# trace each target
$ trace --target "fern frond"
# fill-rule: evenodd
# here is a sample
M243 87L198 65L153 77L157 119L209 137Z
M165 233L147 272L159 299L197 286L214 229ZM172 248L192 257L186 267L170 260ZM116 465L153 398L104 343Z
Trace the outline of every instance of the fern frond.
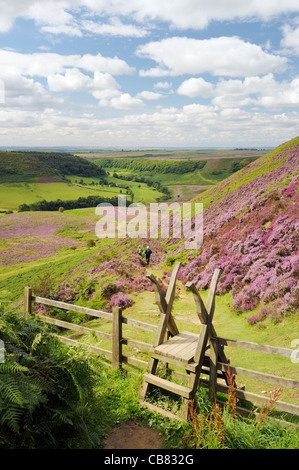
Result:
M20 389L19 385L13 376L6 374L1 374L0 377L0 394L3 399L6 400L10 403L12 403L21 407L23 407L24 403L23 397L21 392Z
M0 374L5 373L3 374L23 372L28 372L28 368L24 366L23 366L18 363L14 361L8 361L4 363L0 363Z
M32 355L35 350L41 342L43 336L41 332L40 332L36 334L32 342L30 350L30 355Z
M19 407L12 405L8 407L7 407L3 413L1 413L1 423L2 425L6 424L10 429L16 433L19 433L19 422L20 418L23 413L23 410Z

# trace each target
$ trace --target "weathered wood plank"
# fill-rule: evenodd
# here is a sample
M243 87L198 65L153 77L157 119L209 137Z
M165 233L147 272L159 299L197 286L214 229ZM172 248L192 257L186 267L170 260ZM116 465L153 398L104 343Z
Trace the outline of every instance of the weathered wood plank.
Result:
M220 269L216 268L213 275L210 286L208 296L206 307L207 312L209 316L208 320L210 324L212 323L215 307L215 300L218 281L222 271Z
M194 341L194 340L198 339L198 335L190 334L187 333L189 332L183 332L166 341L168 342L163 343L155 348L156 349L161 352L164 351L170 351L174 349L178 349L179 346L183 347L187 344Z
M279 356L282 357L291 358L295 351L292 349L285 348L267 345L252 342L230 339L221 337L217 337L219 344L232 347L248 350Z
M182 360L187 360L185 361L189 362L194 359L194 356L195 354L198 341L198 336L197 338L193 338L195 339L187 345L186 346L180 353L179 356Z
M176 366L181 367L189 371L195 372L197 365L198 364L193 363L189 363L180 359L176 358L168 358L168 357L160 355L159 354L154 352L153 354L152 352L152 357L156 359L165 363L168 363ZM170 361L169 359L170 359L172 360Z
M150 351L152 350L152 346L151 344L139 341L133 340L126 338L122 338L122 342L124 346L125 345L140 349L141 350Z
M267 405L267 397L261 396L244 390L236 389L236 397L253 403L259 405ZM275 410L282 411L295 415L299 415L299 406L285 402L279 401L275 401ZM216 391L227 393L228 389L226 385L218 383L216 387ZM208 386L208 381L202 380L200 381L207 386Z
M215 341L211 340L210 343L210 364L209 377L210 375L209 384L209 399L214 403L216 399L216 395L217 373L217 369L218 363L217 365L218 353L218 342L214 340Z
M174 419L180 421L184 421L184 418L181 417L163 409L145 401L141 401L140 404L140 405L145 407L151 411L158 413L170 419Z
M112 314L110 313L85 307L83 307L67 303L44 298L36 296L32 296L32 300L36 302L44 305L51 306L62 309L76 312L81 313L95 317L107 319L112 321Z
M200 321L203 325L207 323L208 315L206 308L200 295L196 288L196 286L191 282L186 283L186 288L190 290L193 294L196 307L196 311Z
M44 322L48 324L50 324L64 328L84 334L94 334L98 337L103 339L112 340L112 334L106 333L101 332L97 330L94 330L90 328L60 320L42 315L35 315Z
M165 296L156 278L153 274L148 274L147 276L151 281L153 285L155 291L156 297L156 303L158 304L161 314L156 336L154 344L155 346L162 343L164 340L167 328L168 328L172 335L177 335L179 331L173 318L171 312L175 294L175 290L177 274L181 264L180 262L176 262L174 267L172 273L166 294Z
M24 290L24 306L25 316L28 320L28 318L32 313L32 291L31 287L25 287Z
M299 381L294 379L277 376L270 374L256 371L244 368L237 366L230 365L230 369L231 373L245 377L251 378L256 380L265 382L295 390L299 390ZM227 364L222 363L218 362L217 366L218 370L226 371L228 368Z
M112 310L113 319L112 324L112 364L113 368L120 368L122 360L122 323L121 319L122 313L121 309L118 307L113 307Z
M159 377L155 375L147 373L143 375L144 380L147 382L174 393L189 399L190 397L190 389L181 385L169 381Z
M122 316L122 323L138 328L156 333L158 328L158 326L143 322L133 319Z
M184 360L186 359L190 360L193 358L197 343L198 339L198 335L187 332L183 332L170 339L169 341L155 348L154 352L165 356L169 358L175 358Z
M123 353L122 358L122 363L126 364L143 369L145 369L147 365L147 362L144 361L134 357L125 355Z
M203 302L199 293L194 283L190 282L189 281L186 285L186 286L193 294L194 299L195 303L196 309L197 314L200 320L203 324L207 324L208 320L208 313ZM228 362L222 346L219 345L218 350L219 359L223 362ZM213 325L214 324L211 324L210 329L210 334L213 338L217 336L216 331Z

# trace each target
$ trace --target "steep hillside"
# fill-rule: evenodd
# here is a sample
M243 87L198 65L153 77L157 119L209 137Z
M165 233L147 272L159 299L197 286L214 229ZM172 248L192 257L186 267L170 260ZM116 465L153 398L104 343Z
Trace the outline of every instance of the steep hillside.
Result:
M194 253L189 252L189 262L180 270L180 277L184 283L190 280L194 281L200 290L207 288L215 268L220 267L223 271L220 282L219 293L232 292L234 307L237 312L252 310L260 304L261 308L259 314L247 320L252 323L260 322L267 317L279 320L285 313L298 311L299 303L299 293L298 282L299 274L298 235L299 222L298 218L299 208L298 186L299 176L299 136L267 154L195 199L204 204L204 236L203 245L194 259ZM173 252L178 254L183 249L183 245Z
M65 175L72 175L90 177L100 177L105 175L105 171L86 159L70 154L63 153L41 152L12 152L0 151L0 182L13 182L28 181L39 178L52 178L63 179Z
M12 182L27 181L30 179L36 178L40 176L47 176L48 178L59 177L59 172L52 167L45 164L35 157L31 155L18 152L12 152L0 151L0 182Z

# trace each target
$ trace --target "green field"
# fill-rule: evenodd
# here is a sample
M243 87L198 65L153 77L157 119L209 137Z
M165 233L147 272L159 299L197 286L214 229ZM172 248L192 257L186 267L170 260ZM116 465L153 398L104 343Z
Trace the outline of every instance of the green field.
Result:
M43 183L39 182L17 183L0 183L0 210L17 210L20 204L24 203L29 204L39 201L44 200L50 201L59 199L64 200L73 200L91 195L97 195L109 198L114 197L121 193L126 194L126 190L122 190L118 187L102 186L97 186L91 185L92 181L96 182L100 181L96 178L90 178L84 177L82 178L86 185L75 184L75 180L79 181L81 177L72 176L68 177L72 182L72 184L60 182L51 182ZM150 188L143 183L138 183L130 182L129 185L134 194L134 202L148 203L156 200L156 198L162 196L162 193ZM110 182L121 183L113 177L107 179Z
M4 183L0 184L0 208L2 209L17 210L19 205L23 203L30 204L38 201L45 200L49 201L58 199L67 200L71 200L90 195L98 194L109 198L115 196L117 192L116 188L99 187L99 189L93 189L86 186L57 182L45 183L31 182L29 183Z
M232 174L233 166L256 158L264 152L255 150L194 150L178 151L148 151L92 153L81 155L82 158L77 161L78 157L43 153L31 156L5 152L2 160L3 172L0 187L0 211L16 211L21 204L31 204L39 201L72 200L93 195L109 198L114 197L119 194L128 194L128 199L133 201L146 204L161 200L166 195L161 192L163 188L169 188L172 200L185 200L190 199L198 193L210 188ZM181 162L205 161L204 167L190 172L184 172L143 171L143 163L155 161L160 165L174 166ZM133 159L137 164L134 169L126 168L121 168L116 164L125 157ZM73 174L65 174L61 175L57 172L65 169L64 164L73 171L80 168L89 173L85 176ZM22 174L13 174L16 164L15 159L24 164L23 181ZM102 166L104 157L116 162L108 167ZM107 176L89 176L94 173L101 173L102 169L107 172ZM33 177L29 171L32 165L36 171ZM45 164L49 164L48 177ZM145 178L144 182L137 180L141 178ZM108 184L103 185L103 178ZM56 170L58 176L54 176ZM42 172L39 177L38 171ZM83 185L78 182L83 181Z

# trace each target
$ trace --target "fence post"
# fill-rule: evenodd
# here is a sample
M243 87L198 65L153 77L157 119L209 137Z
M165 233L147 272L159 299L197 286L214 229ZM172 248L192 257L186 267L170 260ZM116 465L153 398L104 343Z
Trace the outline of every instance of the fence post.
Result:
M112 314L113 315L112 322L112 364L113 368L121 368L122 364L122 312L121 308L117 307L112 307Z
M25 318L28 319L32 312L32 288L30 287L25 287L24 292L24 304Z
M218 350L218 343L217 338L210 338L210 367L209 388L209 399L215 404L216 396L217 374L217 370Z

